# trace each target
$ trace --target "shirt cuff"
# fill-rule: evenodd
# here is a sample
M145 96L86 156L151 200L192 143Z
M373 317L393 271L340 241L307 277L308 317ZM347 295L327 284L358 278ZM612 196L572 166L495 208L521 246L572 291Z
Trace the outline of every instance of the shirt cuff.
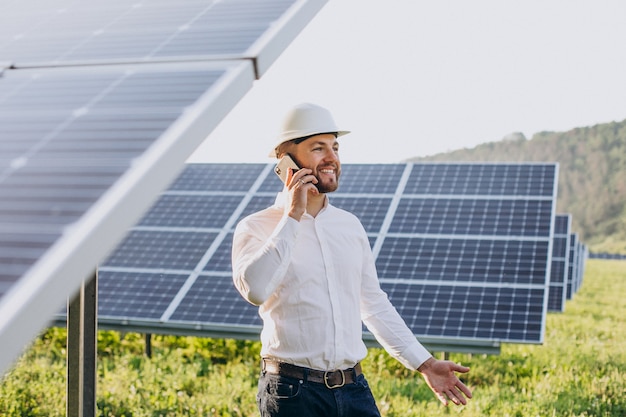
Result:
M412 370L416 370L425 362L432 357L432 354L420 343L416 340L416 342L410 346L402 353L398 359L404 366Z

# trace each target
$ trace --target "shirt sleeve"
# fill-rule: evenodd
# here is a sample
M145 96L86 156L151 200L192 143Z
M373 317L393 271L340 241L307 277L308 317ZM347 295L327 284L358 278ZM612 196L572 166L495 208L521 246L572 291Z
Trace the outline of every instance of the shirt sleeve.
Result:
M239 223L233 236L232 259L234 284L244 299L254 305L261 305L272 295L284 278L288 268L299 228L299 222L285 214L275 226L273 230L268 228L267 221L246 219Z
M361 314L363 322L389 354L409 369L416 370L427 360L433 356L416 338L390 301L385 293L380 287L373 257L368 244L364 258L361 306Z

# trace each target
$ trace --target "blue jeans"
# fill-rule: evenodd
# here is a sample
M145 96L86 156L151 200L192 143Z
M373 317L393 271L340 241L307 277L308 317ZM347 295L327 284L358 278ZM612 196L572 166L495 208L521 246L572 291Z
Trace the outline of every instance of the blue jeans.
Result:
M347 384L340 388L328 389L324 384L295 379L262 372L258 384L257 404L259 408L261 417L381 417L375 401L364 375L359 375L355 383Z

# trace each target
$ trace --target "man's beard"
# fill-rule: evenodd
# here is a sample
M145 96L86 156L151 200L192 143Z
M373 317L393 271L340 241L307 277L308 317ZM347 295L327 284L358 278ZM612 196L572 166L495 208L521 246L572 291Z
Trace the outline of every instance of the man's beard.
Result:
M328 193L333 192L337 190L339 183L339 179L340 173L338 170L335 174L335 181L331 183L325 183L316 175L318 182L319 183L315 184L318 189L319 193Z

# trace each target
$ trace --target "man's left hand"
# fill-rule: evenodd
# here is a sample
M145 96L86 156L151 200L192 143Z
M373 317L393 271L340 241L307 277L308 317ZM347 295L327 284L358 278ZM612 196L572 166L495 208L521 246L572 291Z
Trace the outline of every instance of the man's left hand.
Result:
M467 399L472 398L471 390L458 378L455 372L465 373L469 372L469 368L446 360L438 360L434 358L430 358L420 366L418 370L424 377L428 385L438 398L444 405L448 405L449 400L458 405L463 404L467 404Z

